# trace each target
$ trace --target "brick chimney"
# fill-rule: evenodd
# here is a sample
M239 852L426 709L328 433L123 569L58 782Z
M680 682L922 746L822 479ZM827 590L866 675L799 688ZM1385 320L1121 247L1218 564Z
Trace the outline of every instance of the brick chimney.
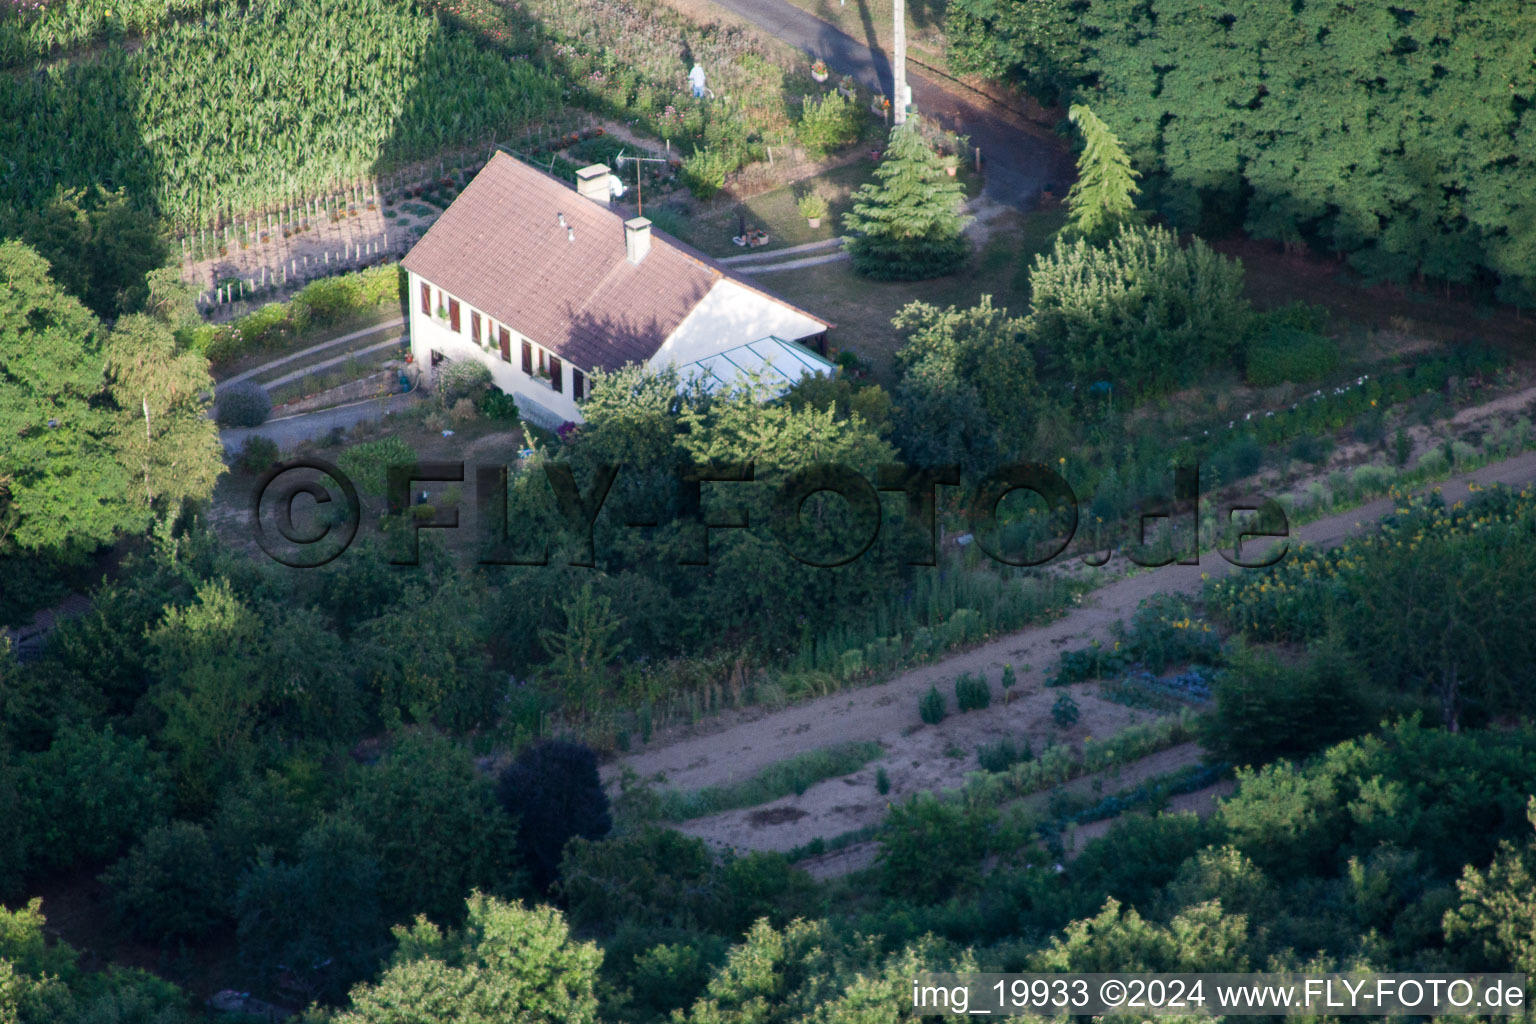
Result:
M651 249L651 220L641 217L636 217L624 222L626 255L629 262L636 265L641 263Z
M611 170L606 164L595 164L579 169L576 173L578 194L607 208L610 200L610 189L608 179Z

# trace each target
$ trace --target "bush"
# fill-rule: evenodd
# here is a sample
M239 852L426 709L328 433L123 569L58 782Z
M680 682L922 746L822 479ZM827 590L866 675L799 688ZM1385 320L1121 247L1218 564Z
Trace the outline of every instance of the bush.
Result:
M253 474L264 472L274 463L280 461L281 453L277 443L261 435L253 435L247 438L240 451L237 461L237 467L243 472Z
M1051 717L1057 726L1064 729L1069 728L1079 720L1080 714L1079 706L1069 693L1062 692L1051 706Z
M964 673L956 680L955 689L958 708L962 713L974 709L983 709L989 706L991 698L990 689L984 676L974 676L969 673Z
M995 743L979 745L977 752L978 765L984 770L990 772L1003 772L1016 764L1033 760L1032 746L1026 740L1022 745L1016 744L1012 738L1006 738Z
M64 727L47 751L25 757L18 782L29 861L36 867L65 868L80 860L102 860L119 852L136 833L157 823L169 805L169 783L158 757L143 739L133 740L116 735L110 726L100 733L81 726Z
M388 938L380 911L380 865L368 850L368 835L359 825L346 819L328 816L310 828L301 839L295 862L277 861L266 848L242 875L233 903L242 962L265 981L281 973L308 998L336 997L374 968Z
M936 686L932 686L929 691L920 698L919 705L920 716L923 722L929 725L938 725L946 715L946 703L943 694L938 691Z
M796 139L813 156L822 156L854 142L859 136L862 125L862 110L857 103L835 91L824 95L819 101L813 97L807 97L803 105L801 118L796 127Z
M492 420L518 421L522 415L513 396L496 388L488 388L479 396L478 407L481 414Z
M436 373L435 384L439 400L447 408L452 409L461 399L475 400L492 384L491 370L475 357L448 361Z
M943 801L926 791L893 808L881 832L877 862L883 889L892 896L924 903L951 897L957 886L978 876L980 859L986 854L991 830L997 818L997 809L984 805L965 805Z
M387 485L387 475L389 467L410 465L417 461L416 453L403 441L397 437L392 436L353 446L338 458L338 467L349 476L360 490L373 495L384 496Z
M1252 313L1244 296L1243 265L1220 255L1198 239L1185 248L1170 229L1156 228L1125 228L1105 246L1059 240L1051 253L1038 256L1030 271L1031 311L1028 321L1033 346L1082 389L1109 378L1117 382L1116 390L1142 396L1164 393L1194 378L1204 367L1233 361L1242 338L1247 336Z
M884 795L888 794L891 786L889 775L884 767L877 768L875 781L877 791L880 795Z
M710 198L724 187L726 176L732 168L729 158L722 153L706 147L697 150L683 161L682 172L684 182L695 197L702 199Z
M1310 434L1304 434L1296 438L1291 447L1290 454L1292 458L1319 465L1327 462L1334 450L1334 442L1332 438Z
M493 784L479 772L469 751L431 732L402 736L388 755L376 765L355 770L345 807L347 816L363 827L373 839L370 848L381 865L382 904L396 921L422 912L442 921L459 910L466 892L476 889L516 893L521 886L515 867L515 827L496 802Z
M1248 352L1246 377L1249 383L1258 386L1268 386L1285 382L1310 383L1324 378L1337 367L1339 359L1338 345L1331 337L1295 328L1275 326L1269 329L1255 341Z
M572 838L601 839L612 827L607 797L598 774L596 755L592 749L580 743L547 739L527 747L503 773L500 782L499 797L503 807L519 821L519 848L535 885L542 891L555 883L564 847Z
M811 219L819 219L825 217L828 211L828 205L826 199L819 193L812 191L801 195L796 201L797 211L804 217Z
M100 876L110 892L113 910L120 927L138 939L159 942L200 938L223 919L225 873L205 828L182 820L150 830L133 850Z
M1010 663L1004 665L1001 676L1001 685L1006 695L1016 683L1016 674L1013 667Z
M223 427L254 427L266 422L271 410L271 400L264 388L251 381L244 381L219 390L216 395L217 421Z
M1281 758L1301 759L1331 744L1369 730L1377 720L1378 702L1368 687L1367 677L1337 642L1316 647L1304 665L1288 667L1272 655L1240 645L1231 656L1231 665L1218 675L1214 688L1215 710L1202 721L1201 741L1213 757L1239 765L1262 765Z

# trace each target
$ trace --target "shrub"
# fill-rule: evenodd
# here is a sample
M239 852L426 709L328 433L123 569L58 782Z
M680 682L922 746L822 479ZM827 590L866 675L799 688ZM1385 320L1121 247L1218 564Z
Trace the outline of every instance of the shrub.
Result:
M1332 438L1310 434L1303 434L1294 441L1290 450L1291 457L1303 461L1319 465L1327 462L1334 450L1334 442Z
M403 441L397 437L392 436L353 446L338 458L338 467L352 479L358 488L370 494L381 496L386 492L388 467L409 465L417 461L416 453Z
M993 743L979 745L977 752L978 763L983 770L990 772L1004 772L1015 764L1032 760L1033 756L1032 746L1026 741L1021 745L1016 744L1011 737Z
M110 891L114 912L120 926L136 938L152 941L195 939L206 933L223 919L225 873L205 828L182 820L150 830L133 850L107 870L100 879Z
M216 397L217 421L221 426L234 427L254 427L266 422L271 410L271 400L264 388L251 381L244 381L219 390Z
M479 416L479 411L474 400L468 397L464 397L457 400L449 410L449 419L457 425L463 425L474 422Z
M828 206L826 199L819 193L812 191L801 195L796 202L797 209L801 216L811 219L817 219L827 216Z
M1290 327L1274 326L1262 334L1249 349L1247 360L1247 381L1256 386L1267 386L1286 382L1309 383L1323 378L1337 367L1339 357L1338 344L1327 336Z
M1001 685L1006 695L1009 691L1016 683L1016 675L1013 667L1010 663L1004 665L1001 676Z
M565 741L545 740L527 747L501 775L499 795L503 807L519 821L519 848L535 885L544 890L556 881L561 857L567 842L573 838L600 839L608 833L612 824L606 795L598 774L596 753L584 744Z
M984 805L964 805L943 801L930 793L919 793L905 803L893 807L882 831L877 861L883 889L891 895L920 902L931 902L952 896L956 887L978 875L980 860L987 850L991 829L997 818L997 809Z
M1405 467L1412 452L1412 440L1403 428L1398 428L1394 435L1393 446L1394 463L1400 468Z
M706 147L697 150L683 161L682 172L684 182L695 197L702 199L710 198L724 187L726 177L731 169L730 159L720 152Z
M1375 444L1385 436L1385 417L1379 409L1373 409L1358 418L1352 426L1351 431L1355 440L1364 444Z
M1168 228L1125 228L1105 246L1059 240L1052 252L1037 257L1030 274L1031 312L1028 321L1033 347L1083 389L1107 378L1118 381L1125 391L1144 396L1171 391L1209 365L1232 362L1241 339L1246 336L1252 314L1243 293L1243 265L1222 256L1198 239L1185 248Z
M480 413L490 419L496 420L515 421L520 419L522 415L513 396L496 388L488 388L479 397L478 405Z
M471 403L483 393L492 382L491 371L485 364L474 358L452 360L444 364L437 372L435 382L439 399L446 408L452 408L462 399L470 399Z
M877 791L880 795L884 795L888 794L891 786L889 775L884 767L877 768L875 783Z
M240 451L237 461L237 466L242 472L254 474L263 472L274 463L280 460L281 453L277 443L261 435L253 435L247 438Z
M29 862L41 868L64 868L80 860L104 859L117 853L135 833L158 822L168 803L168 783L159 758L144 739L132 740L115 734L110 725L99 733L82 726L64 727L47 751L25 757L18 784Z
M1057 726L1064 729L1069 728L1079 720L1080 714L1079 706L1069 693L1062 692L1051 706L1051 717Z
M938 691L936 686L932 686L929 691L922 696L919 702L919 711L922 721L929 725L938 725L946 715L946 707L944 695Z
M1338 642L1324 642L1301 666L1289 667L1270 654L1240 645L1231 657L1231 665L1218 675L1215 686L1215 710L1202 720L1201 741L1214 757L1240 765L1262 765L1281 758L1301 759L1336 742L1369 730L1377 720L1378 703L1369 687L1367 677Z
M242 962L265 981L282 972L308 998L335 997L374 969L388 937L380 910L380 865L368 849L368 835L358 824L344 818L327 816L310 828L300 840L296 861L279 861L265 848L241 876L233 903Z
M957 705L961 712L989 707L991 698L990 689L984 676L974 676L969 673L964 673L957 680L955 686Z
M461 906L464 894L475 889L517 891L520 881L516 873L515 827L496 802L493 783L478 771L469 751L444 737L429 732L404 735L380 764L355 769L345 807L347 816L363 827L371 836L370 850L379 858L383 907L396 920L408 919L412 914L425 913L436 919L447 919Z
M801 118L796 128L796 139L812 156L822 156L854 142L859 136L862 125L862 110L854 101L834 91L820 98L807 97L803 105Z

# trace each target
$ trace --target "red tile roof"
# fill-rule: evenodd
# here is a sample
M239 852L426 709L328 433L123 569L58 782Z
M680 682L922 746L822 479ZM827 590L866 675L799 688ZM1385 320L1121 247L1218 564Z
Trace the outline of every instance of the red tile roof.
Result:
M580 195L567 184L503 152L497 152L401 262L408 269L579 367L611 369L650 358L722 276L741 281L723 266L654 229L649 254L636 266L625 257L624 216ZM560 213L574 235L559 225Z

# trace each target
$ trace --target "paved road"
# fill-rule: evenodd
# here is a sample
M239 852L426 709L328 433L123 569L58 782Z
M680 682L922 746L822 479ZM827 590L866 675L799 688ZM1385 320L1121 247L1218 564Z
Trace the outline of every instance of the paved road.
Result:
M913 70L909 62L908 80L918 112L966 136L981 150L985 175L984 194L995 201L1020 209L1029 209L1042 188L1049 184L1060 195L1075 176L1074 161L1066 145L981 98L962 98L940 86L935 80ZM814 57L824 58L834 74L851 74L863 86L891 95L894 87L890 62L885 53L871 48L785 0L713 0L721 6Z
M323 438L336 428L347 429L364 421L381 419L386 415L394 414L421 400L420 392L393 395L386 399L368 399L349 405L276 419L254 428L231 428L220 431L220 439L227 453L237 454L249 436L259 435L276 442L285 453L302 441Z

